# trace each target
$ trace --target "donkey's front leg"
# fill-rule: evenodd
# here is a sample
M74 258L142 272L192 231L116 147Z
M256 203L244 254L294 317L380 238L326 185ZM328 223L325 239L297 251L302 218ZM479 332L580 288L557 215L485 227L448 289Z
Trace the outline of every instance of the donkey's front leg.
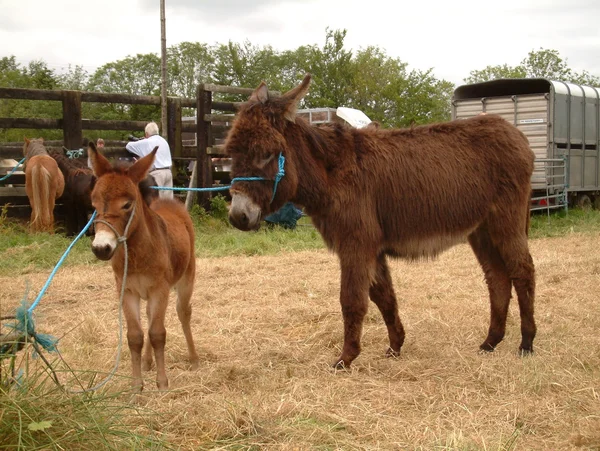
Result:
M134 391L141 392L143 387L143 382L141 374L141 356L144 340L144 336L140 319L140 297L130 291L126 290L123 300L123 310L127 324L127 335L128 343L131 355L132 365L132 387Z
M334 365L335 368L339 368L349 367L353 360L359 355L361 350L360 343L363 321L368 309L368 300L370 280L370 276L374 271L374 265L372 260L364 257L358 258L354 255L347 257L340 255L341 271L341 285L340 300L344 323L344 342L342 352Z
M149 327L148 334L153 349L156 362L157 372L157 386L159 390L166 390L168 387L168 381L165 368L164 352L166 339L166 329L164 325L165 317L169 295L169 286L156 290L148 301L148 306L147 310Z

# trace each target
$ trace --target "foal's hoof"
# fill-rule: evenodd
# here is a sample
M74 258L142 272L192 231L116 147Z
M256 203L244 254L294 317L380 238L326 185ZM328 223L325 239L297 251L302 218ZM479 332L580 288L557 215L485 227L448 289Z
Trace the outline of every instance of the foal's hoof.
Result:
M141 370L146 372L151 370L152 366L152 360L148 361L142 361L141 368L143 369Z
M190 369L191 371L195 371L199 369L200 368L200 364L199 360L194 360L192 361L191 362Z
M386 357L389 358L396 358L400 357L400 350L396 351L389 347L386 352Z

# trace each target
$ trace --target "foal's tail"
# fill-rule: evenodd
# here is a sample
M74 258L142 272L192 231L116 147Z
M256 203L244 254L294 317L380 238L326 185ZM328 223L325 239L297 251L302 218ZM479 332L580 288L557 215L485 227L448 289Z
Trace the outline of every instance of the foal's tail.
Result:
M47 169L41 165L37 164L32 167L31 173L32 177L32 191L33 201L31 206L32 210L31 225L32 230L36 231L51 230L53 225L53 212L51 209L50 194L51 174Z

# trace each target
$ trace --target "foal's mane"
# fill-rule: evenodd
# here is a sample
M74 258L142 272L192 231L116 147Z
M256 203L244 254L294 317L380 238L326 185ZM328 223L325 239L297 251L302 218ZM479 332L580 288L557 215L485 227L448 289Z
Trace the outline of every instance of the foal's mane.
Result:
M141 195L145 203L149 206L152 201L158 198L158 191L151 186L156 186L156 182L153 176L148 174L143 180L138 183L138 188ZM132 165L132 163L120 161L113 163L112 169L112 173L120 175L126 176L128 170Z

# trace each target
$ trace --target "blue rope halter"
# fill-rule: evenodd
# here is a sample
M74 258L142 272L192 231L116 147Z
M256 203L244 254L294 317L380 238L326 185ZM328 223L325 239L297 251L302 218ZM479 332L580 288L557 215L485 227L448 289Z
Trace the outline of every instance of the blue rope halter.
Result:
M285 163L285 156L280 152L278 159L278 171L275 177L274 182L273 195L272 193L271 204L275 198L277 187L280 181L285 175L285 171L284 167ZM237 177L232 179L231 183L229 187L231 187L234 183L242 181L263 181L270 180L263 177Z

